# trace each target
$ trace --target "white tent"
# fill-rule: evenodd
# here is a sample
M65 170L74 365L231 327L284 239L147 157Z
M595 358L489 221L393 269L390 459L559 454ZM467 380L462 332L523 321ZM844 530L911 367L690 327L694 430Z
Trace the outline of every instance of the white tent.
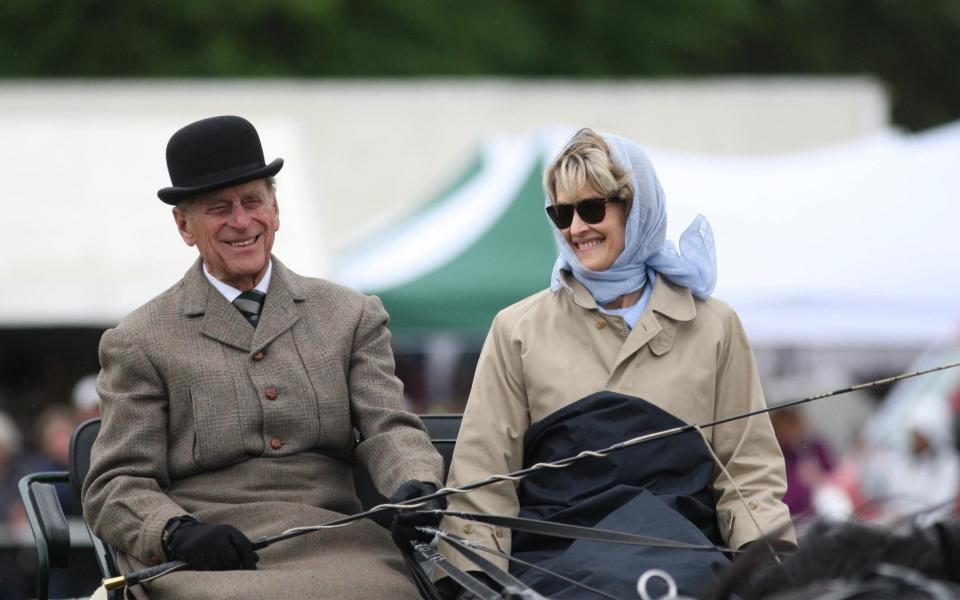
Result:
M927 343L960 334L960 244L956 235L960 212L960 123L912 136L885 135L819 151L776 157L697 157L655 152L652 157L668 194L674 232L698 211L708 215L717 237L720 272L717 294L736 305L753 339L769 344L786 343L798 345Z

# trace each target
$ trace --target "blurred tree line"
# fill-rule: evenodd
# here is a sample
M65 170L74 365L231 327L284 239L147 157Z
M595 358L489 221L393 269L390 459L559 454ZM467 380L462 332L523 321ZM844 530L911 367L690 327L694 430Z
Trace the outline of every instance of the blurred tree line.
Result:
M960 118L960 83L956 61L960 56L960 1L956 0L634 0L196 0L180 3L151 0L4 0L0 5L0 78L260 77L366 77L489 76L601 78L674 77L744 74L871 74L888 84L896 123L916 130Z

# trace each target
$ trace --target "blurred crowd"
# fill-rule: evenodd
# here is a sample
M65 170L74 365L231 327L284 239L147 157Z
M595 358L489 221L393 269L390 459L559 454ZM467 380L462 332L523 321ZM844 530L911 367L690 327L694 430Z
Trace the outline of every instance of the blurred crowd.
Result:
M67 470L71 437L76 427L84 421L99 416L98 398L95 387L96 375L89 375L78 381L74 387L70 401L48 406L37 415L32 428L21 430L9 415L0 410L0 600L25 598L32 589L33 582L22 562L31 567L35 562L35 553L29 547L33 539L29 529L26 512L18 492L18 482L23 476L33 472ZM57 484L62 509L67 517L81 518L81 508L79 500L67 484ZM55 579L52 583L53 592L57 589L58 583ZM25 540L29 551L23 552Z
M950 373L940 377L951 382L937 394L895 394L896 387L853 437L851 445L843 452L835 453L825 435L816 428L803 407L793 407L772 411L771 418L783 452L787 471L788 489L784 499L800 531L817 517L837 520L861 519L893 527L910 524L922 526L960 514L960 376ZM889 406L894 400L899 406Z

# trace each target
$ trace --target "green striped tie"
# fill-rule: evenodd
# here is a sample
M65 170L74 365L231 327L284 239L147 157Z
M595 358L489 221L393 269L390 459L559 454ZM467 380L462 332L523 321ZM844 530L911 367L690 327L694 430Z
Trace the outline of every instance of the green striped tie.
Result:
M233 302L236 307L251 324L255 327L257 326L265 295L262 291L251 289L240 294Z

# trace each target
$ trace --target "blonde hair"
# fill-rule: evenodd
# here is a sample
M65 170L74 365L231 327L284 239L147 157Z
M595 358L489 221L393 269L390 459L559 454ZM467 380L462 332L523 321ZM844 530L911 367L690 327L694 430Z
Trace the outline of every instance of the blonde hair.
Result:
M576 132L554 160L544 170L543 185L552 202L556 204L556 193L557 187L572 195L585 186L606 197L619 196L626 201L626 214L629 210L633 194L633 187L630 181L629 173L614 162L607 144L599 134L588 128L583 128Z

